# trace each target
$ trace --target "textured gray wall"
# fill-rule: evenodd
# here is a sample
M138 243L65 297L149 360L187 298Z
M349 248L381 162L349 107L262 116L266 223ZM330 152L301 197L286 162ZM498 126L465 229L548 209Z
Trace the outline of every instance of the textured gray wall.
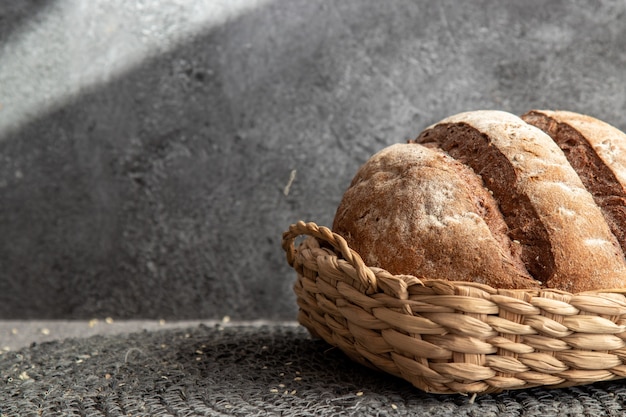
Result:
M625 129L626 85L626 3L622 1L447 1L311 0L135 2L96 1L0 2L0 298L0 318L192 318L293 319L296 309L291 287L295 276L286 265L280 245L281 232L300 218L328 226L343 192L359 165L380 148L412 137L429 124L456 112L481 108L500 109L520 114L532 108L558 108L589 113ZM287 195L283 192L293 170L297 173Z

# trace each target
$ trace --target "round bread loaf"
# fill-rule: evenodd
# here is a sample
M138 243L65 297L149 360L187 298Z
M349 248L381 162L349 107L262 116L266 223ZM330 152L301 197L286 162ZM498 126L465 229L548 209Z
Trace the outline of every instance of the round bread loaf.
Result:
M333 230L342 235L370 266L377 266L397 274L411 274L419 277L474 281L500 288L535 288L539 285L574 292L626 286L626 263L623 252L601 209L555 141L540 129L509 113L498 111L473 111L452 116L428 128L408 144L394 145L373 156L357 173L341 202L334 219Z
M368 265L382 267L395 274L406 274L451 280L474 281L504 288L530 288L539 284L529 276L520 258L520 244L511 241L507 235L508 229L493 197L482 185L480 178L470 169L442 152L418 145L396 144L384 149L372 157L356 174L336 213L333 229L344 237L352 248L357 251Z

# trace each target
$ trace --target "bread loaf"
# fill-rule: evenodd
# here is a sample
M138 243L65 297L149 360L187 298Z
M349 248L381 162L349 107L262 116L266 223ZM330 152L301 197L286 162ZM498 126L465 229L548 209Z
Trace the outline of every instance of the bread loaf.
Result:
M382 267L391 272L453 280L475 281L505 288L528 288L539 285L530 276L521 262L519 246L508 238L506 225L491 194L483 187L480 179L470 169L442 152L417 145L397 144L378 152L358 171L338 208L333 225L334 231L345 237L351 247L358 252L368 265Z
M537 286L535 279L545 286L574 292L626 286L626 264L623 252L602 211L556 142L540 129L509 113L497 111L474 111L452 116L428 128L409 144L392 146L378 153L360 169L345 194L335 216L333 230L342 235L370 266L379 266L393 273L412 274L421 277L477 281L499 288L532 288Z
M601 209L612 232L618 240L623 251L626 251L626 134L604 122L592 117L571 112L560 111L533 110L522 116L523 120L539 128L548 134L562 149L570 164L578 174L586 188L593 196L596 203Z

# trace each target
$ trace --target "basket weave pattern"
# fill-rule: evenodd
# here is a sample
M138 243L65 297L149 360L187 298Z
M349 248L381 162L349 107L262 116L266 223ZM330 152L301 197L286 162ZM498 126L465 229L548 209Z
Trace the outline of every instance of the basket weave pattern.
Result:
M573 294L555 290L504 290L469 282L455 282L433 279L421 279L408 275L394 275L380 268L368 267L354 250L350 249L343 238L327 228L299 221L283 234L283 248L298 277L294 287L300 309L298 319L312 334L339 348L354 361L405 379L421 390L434 393L488 393L539 386L565 387L626 377L626 289ZM296 238L302 235L306 238L295 248Z

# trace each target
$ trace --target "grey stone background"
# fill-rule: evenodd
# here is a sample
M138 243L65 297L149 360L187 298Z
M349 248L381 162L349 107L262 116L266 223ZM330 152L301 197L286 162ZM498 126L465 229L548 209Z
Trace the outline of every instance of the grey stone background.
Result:
M235 319L294 319L296 308L291 288L294 278L280 247L281 232L299 219L330 225L341 196L359 165L382 147L416 136L424 127L456 112L483 108L507 110L519 114L533 108L557 108L589 113L626 130L626 3L622 1L492 1L324 0L22 1L0 0L0 319L74 319L111 316L115 318L212 319L227 315ZM285 193L292 171L296 177Z

